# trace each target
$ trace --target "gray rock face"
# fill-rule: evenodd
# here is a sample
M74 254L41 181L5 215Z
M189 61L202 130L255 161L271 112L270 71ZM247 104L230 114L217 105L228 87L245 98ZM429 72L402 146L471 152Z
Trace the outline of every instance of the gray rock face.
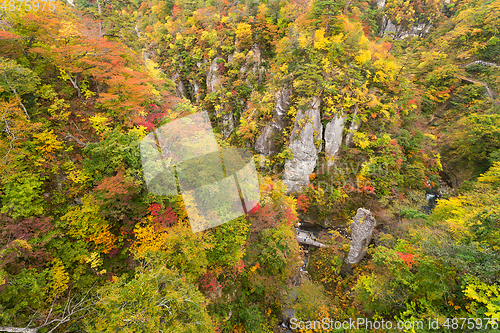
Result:
M256 44L255 43L252 47L251 52L248 53L246 59L246 63L249 64L253 64L252 72L256 72L261 63L261 52L260 47Z
M234 116L232 112L228 111L228 108L224 105L222 105L217 113L221 118L220 123L221 129L224 139L227 139L235 128ZM207 86L207 93L215 92L221 84L221 79L218 74L219 67L217 61L221 59L217 57L212 60L209 71L207 74L207 78L206 82Z
M282 129L273 121L267 124L263 130L261 134L257 139L254 147L257 152L263 155L267 156L273 154L277 152L277 147L275 139Z
M391 20L384 16L382 22L382 28L380 34L381 37L389 34L393 34L395 40L401 40L409 37L420 36L426 35L432 26L424 23L414 25L408 30L403 30L401 26L396 26Z
M416 25L412 26L410 30L400 32L397 38L402 40L408 37L419 36L423 36L427 34L431 27L431 25L428 25L424 23L423 23Z
M176 95L177 97L182 98L187 98L187 90L180 77L179 73L175 73L172 79L176 85L175 89Z
M387 18L385 15L382 20L382 27L381 31L380 36L383 36L389 33L396 33L398 29L397 30L397 26L393 24L391 20L387 19Z
M327 161L327 166L330 167L334 164L334 158L336 155L342 144L342 137L345 124L346 117L343 113L340 115L335 117L326 125L325 130L324 136L325 144L325 150Z
M353 116L353 120L350 125L348 132L345 139L345 144L350 147L354 146L353 145L353 137L355 132L360 128L361 124L361 120L357 119L356 118L356 117L358 113L358 106L356 103Z
M322 148L321 142L316 148L316 145L321 138L323 127L320 120L320 97L314 97L310 104L310 108L306 111L299 110L297 114L293 130L291 136L289 148L292 152L294 156L292 160L286 160L283 181L287 188L288 193L298 192L305 186L309 184L309 176L313 171L316 165L318 158L318 154Z
M208 71L206 83L207 81L207 89L208 93L214 92L216 89L221 83L221 81L217 73L218 71L218 66L217 61L221 58L215 57L217 58L214 58L210 66L209 73Z
M221 129L225 140L226 139L230 136L230 135L234 129L235 125L234 116L232 112L223 111L221 123Z
M346 262L350 264L355 264L362 260L366 252L367 247L371 240L373 230L376 224L376 220L372 216L370 211L363 208L359 208L356 215L354 216L353 221L351 225L351 241L350 250Z
M252 86L252 91L254 91L254 87L252 81L255 78L258 86L262 85L263 77L266 73L266 69L263 65L265 61L262 57L262 52L260 47L258 44L254 44L250 52L246 56L245 62L240 69L240 73L246 73L247 75L245 79L246 83ZM234 59L234 55L231 55L231 61L235 60ZM229 56L228 59L229 62Z
M194 90L193 92L197 103L201 102L200 101L200 91L201 87L200 86L197 82L193 82L193 86Z
M291 89L282 89L275 93L276 102L274 112L274 117L272 121L266 125L261 134L257 139L254 147L256 151L263 155L267 156L273 154L277 152L277 147L275 139L280 136L283 129L284 123L284 117L288 108L290 101Z

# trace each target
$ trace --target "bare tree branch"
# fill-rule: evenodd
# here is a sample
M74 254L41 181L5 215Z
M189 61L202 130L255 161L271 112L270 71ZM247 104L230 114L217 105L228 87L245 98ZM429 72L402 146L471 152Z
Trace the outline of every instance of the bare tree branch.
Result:
M64 137L69 138L70 138L77 142L78 143L84 146L88 145L87 144L83 142L74 136L69 133L68 132L66 136Z
M81 91L78 85L77 84L77 74L75 74L75 78L73 79L74 78L70 75L69 71L66 70L66 73L71 82L73 86L77 91L79 99L80 97L81 99Z
M0 332L27 333L37 333L39 329L49 326L54 325L47 333L53 333L58 327L71 321L72 320L77 320L81 318L96 304L97 300L89 300L89 294L96 284L94 284L77 303L73 303L76 296L71 296L71 291L69 294L66 302L62 310L62 312L57 314L56 317L51 319L51 316L55 309L57 297L54 299L42 325L34 328L22 327L14 327L6 326L0 327ZM29 326L32 321L30 321Z
M31 329L29 328L24 328L10 327L0 326L0 332L4 332L23 333L37 333L38 329L38 328Z
M30 120L30 117L23 103L22 102L21 98L18 94L15 88L10 82L7 77L5 73L3 73L3 75L7 83L11 89L14 93L17 98L19 103L22 107L24 111L26 116L27 116L28 120Z

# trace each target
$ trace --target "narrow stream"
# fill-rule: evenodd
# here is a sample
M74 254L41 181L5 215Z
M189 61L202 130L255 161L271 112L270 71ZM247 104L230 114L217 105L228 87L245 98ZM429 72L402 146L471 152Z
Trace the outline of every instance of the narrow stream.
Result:
M310 245L299 244L302 254L301 258L304 263L298 268L296 273L294 277L288 301L288 303L291 307L296 302L298 295L298 290L302 282L302 275L307 271L307 267L309 260L309 254L311 249ZM319 238L321 233L327 232L332 228L324 228L318 225L313 224L309 223L305 223L301 222L299 229L303 231L310 232L314 237ZM282 312L282 321L281 326L286 329L282 333L292 333L290 326L289 320L294 317L295 313L294 309L290 307L291 308L284 308Z
M437 203L437 199L439 199L439 194L438 194L434 191L428 191L426 194L427 205L423 206L423 211L424 209L425 214L431 214Z
M309 256L310 246L308 245L300 244L303 254L301 258L304 262L304 264L298 268L295 276L293 279L293 285L290 292L288 303L293 306L298 296L297 290L300 286L299 281L301 284L301 272L307 272L307 265L309 261ZM319 239L322 233L332 230L337 230L346 238L350 239L350 235L346 231L347 227L333 227L325 228L317 224L309 223L301 221L299 228L301 230L309 232L317 238ZM427 204L422 207L425 214L430 214L436 206L439 195L436 191L427 191L426 196ZM291 307L283 309L282 314L282 321L281 326L286 329L282 333L293 333L289 325L290 319L294 317L295 311Z

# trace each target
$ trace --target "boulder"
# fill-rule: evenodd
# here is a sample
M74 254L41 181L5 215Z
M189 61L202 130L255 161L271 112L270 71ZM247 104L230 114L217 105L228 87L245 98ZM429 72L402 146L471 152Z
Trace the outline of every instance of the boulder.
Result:
M363 208L359 208L356 215L354 216L353 221L351 225L351 241L350 250L346 262L349 264L353 264L357 263L362 260L366 252L367 247L371 240L373 230L376 224L376 221L369 210Z

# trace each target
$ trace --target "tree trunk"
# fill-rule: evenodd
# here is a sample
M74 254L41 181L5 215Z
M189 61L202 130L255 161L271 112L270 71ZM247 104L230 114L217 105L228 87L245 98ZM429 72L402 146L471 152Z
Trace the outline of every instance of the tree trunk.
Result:
M347 16L347 10L352 1L353 0L348 0L345 5L343 14L345 15L343 16Z
M70 138L77 142L78 143L84 146L87 146L87 144L83 142L74 136L69 133L67 133L66 138Z
M69 71L66 70L66 72L73 86L77 91L79 99L80 97L81 99L81 91L77 84L77 77L75 73L75 78L73 79L69 72Z
M100 20L99 25L99 37L102 37L103 36L102 31L102 23ZM98 9L99 17L100 19L101 15L101 7L100 2L101 1L97 0Z

